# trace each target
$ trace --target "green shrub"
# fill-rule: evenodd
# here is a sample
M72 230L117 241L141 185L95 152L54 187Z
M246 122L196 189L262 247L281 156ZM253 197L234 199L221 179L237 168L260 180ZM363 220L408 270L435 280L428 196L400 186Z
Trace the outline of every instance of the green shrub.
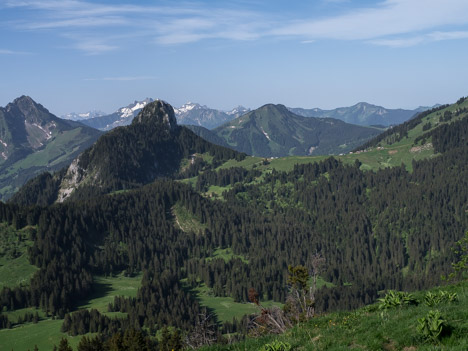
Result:
M424 298L424 302L427 306L432 307L441 303L448 302L454 302L458 301L458 297L457 293L452 293L445 291L439 291L434 293L432 292L428 292L426 293Z
M290 344L286 342L281 342L277 340L276 340L271 343L263 345L260 349L259 351L288 351L292 348Z
M418 302L412 294L405 292L389 290L384 298L378 299L379 303L379 309L384 310L404 306L412 305L416 305Z
M443 318L438 310L430 310L426 316L418 319L418 324L417 329L420 335L427 341L438 342L440 338L443 333L448 331L448 326L446 320Z

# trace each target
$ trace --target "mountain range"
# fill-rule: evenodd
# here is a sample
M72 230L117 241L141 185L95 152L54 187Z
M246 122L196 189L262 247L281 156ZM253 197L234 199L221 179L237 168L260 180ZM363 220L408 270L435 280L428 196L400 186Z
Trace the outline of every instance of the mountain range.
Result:
M196 133L213 142L222 145L226 145L238 151L257 156L270 157L318 155L346 153L383 131L377 128L354 125L332 118L314 118L298 116L283 105L268 104L241 116L210 131L200 127L191 129ZM220 138L225 142L219 143Z
M76 122L61 119L52 114L41 105L36 103L29 96L23 96L16 99L0 110L0 199L5 200L10 196L31 177L45 170L56 170L70 163L73 158L95 142L102 133L99 131Z
M100 117L107 115L106 113L98 110L93 110L83 113L77 113L73 112L60 116L60 118L68 120L79 121L85 120L93 118Z
M135 101L125 107L120 108L115 112L111 114L102 116L97 116L92 118L81 120L82 123L93 128L103 131L108 131L116 127L129 125L133 119L141 110L144 107L149 103L154 100L150 98L146 98L145 100L139 101Z
M303 108L287 108L292 112L297 115L305 117L334 118L341 120L348 123L366 126L381 126L385 127L402 123L408 120L420 112L430 109L432 107L419 107L413 110L403 109L389 109L363 102L349 107L342 107L330 110L325 110L318 108L307 109ZM242 115L252 111L248 108L239 106L229 111L223 111L215 109L196 103L188 102L180 107L174 109L175 115L179 124L200 126L209 129L213 129ZM153 101L150 97L141 101L135 101L111 114L106 114L101 112L95 111L84 113L72 113L62 116L62 118L78 120L91 127L104 131L110 130L116 127L130 124L132 120L147 103Z
M364 102L361 102L349 107L342 107L330 110L323 110L319 108L306 109L302 108L288 108L289 110L298 115L305 117L327 117L339 119L345 122L353 124L369 126L387 126L400 124L408 120L420 112L430 109L431 107L419 107L415 110L399 109L389 109Z
M180 124L201 126L208 129L212 129L219 126L224 123L236 118L250 111L251 110L241 106L239 106L227 112L209 108L196 103L191 103L189 102L181 107L174 109L177 119Z
M229 111L222 111L214 109L195 103L188 102L180 107L174 109L175 116L179 124L190 125L196 125L211 129L216 127L241 115L250 111L249 109L239 106ZM107 131L120 126L125 126L130 124L135 116L139 113L144 106L153 101L151 98L147 98L141 101L136 101L124 107L120 108L115 112L111 114L107 114L100 112L72 113L62 116L62 118L78 120L84 124L102 131Z

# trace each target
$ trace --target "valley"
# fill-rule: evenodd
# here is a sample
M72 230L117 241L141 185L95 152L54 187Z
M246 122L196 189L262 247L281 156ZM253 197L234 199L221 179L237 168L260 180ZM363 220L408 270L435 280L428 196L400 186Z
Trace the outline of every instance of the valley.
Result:
M403 318L408 326L415 324L415 316L427 313L427 308L390 313L382 324L377 311L362 306L374 303L385 291L430 289L443 283L440 275L448 275L458 256L451 250L468 228L466 201L468 185L467 142L468 101L462 98L458 102L429 110L402 124L384 131L371 128L372 132L336 155L255 157L210 143L177 123L172 106L159 100L147 103L129 125L110 131L72 161L71 165L54 174L44 174L31 180L6 203L0 203L1 232L3 245L0 271L2 315L12 327L0 329L0 347L19 349L30 348L50 349L65 336L76 349L83 335L94 338L97 330L109 337L119 330L141 329L154 343L165 326L174 327L189 335L197 318L207 308L218 334L233 335L247 332L247 320L242 316L259 311L249 300L250 289L255 288L266 309L284 305L289 294L288 266L310 265L312 253L321 253L327 262L320 273L314 304L321 317L314 318L305 326L297 326L278 339L297 347L310 341L320 347L341 347L354 343L371 348L393 343L410 348L416 340L390 331ZM455 331L445 345L454 345L466 328L453 305L443 306ZM247 339L241 347L256 349L275 340L273 335L257 339ZM364 330L380 323L386 328L380 335L367 336ZM457 292L463 307L467 289L462 282L450 289ZM18 317L37 312L39 319L35 322L18 323ZM333 344L329 337L338 327L342 344ZM351 319L357 324L349 330L345 322ZM255 111L241 118L247 119L261 112ZM85 315L86 310L94 314L92 318ZM267 120L267 112L258 121ZM88 325L89 317L97 320Z

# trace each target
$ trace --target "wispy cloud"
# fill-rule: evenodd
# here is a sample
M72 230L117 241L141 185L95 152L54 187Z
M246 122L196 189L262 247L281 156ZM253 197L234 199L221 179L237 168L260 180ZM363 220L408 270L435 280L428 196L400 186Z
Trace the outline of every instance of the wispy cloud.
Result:
M105 27L109 26L122 25L127 22L125 19L117 17L108 17L104 18L90 17L81 17L79 18L75 18L55 21L30 23L22 25L22 28L34 30L35 29L44 29L67 28L77 28L81 27L85 28L96 27Z
M0 54L5 55L10 55L15 54L15 52L11 50L8 50L0 49Z
M276 38L307 43L326 40L360 41L376 45L399 48L417 45L425 42L445 40L467 39L468 14L468 0L383 0L375 4L364 7L350 9L345 13L318 18L315 14L297 13L297 18L291 18L289 11L286 19L280 14L248 10L247 7L225 7L199 2L195 3L183 2L169 6L122 4L102 4L79 0L8 0L3 2L6 8L19 10L23 14L15 21L10 21L5 24L20 30L46 30L54 32L61 36L69 36L73 42L70 46L87 54L100 54L118 50L123 44L122 40L116 40L110 33L134 39L142 44L153 43L160 45L179 45L209 40L249 41L270 38ZM352 3L348 0L321 0L333 6L338 3Z
M434 32L428 35L433 41L447 40L468 39L468 31L455 31L451 32Z
M195 42L205 39L222 39L242 41L255 40L265 36L271 25L271 21L259 14L248 11L238 11L222 9L214 9L210 10L205 10L180 18L176 16L167 16L159 25L155 27L156 42L163 44L175 44Z
M0 49L0 55L28 55L32 54L30 52L18 51L11 50L5 49Z
M111 51L115 51L119 48L116 46L106 44L94 41L87 41L79 40L73 47L87 54L88 55L97 55Z
M464 0L447 0L443 1L433 0L386 0L371 8L355 9L346 14L319 20L303 20L294 22L273 30L271 35L288 36L296 36L308 39L364 40L383 39L388 36L403 35L411 35L443 26L452 25L468 25L468 2Z
M113 77L93 78L89 78L83 79L86 81L134 81L149 80L153 80L157 79L157 77L151 76L125 76L121 77Z
M368 41L368 43L380 46L383 46L395 48L402 48L414 46L419 44L425 41L425 37L409 37L409 38L387 39L380 39L372 40Z
M321 0L326 3L339 4L348 3L352 0Z
M433 32L423 35L412 37L381 39L372 40L368 41L369 43L381 46L384 46L396 48L411 47L423 43L427 43L437 41L453 40L457 40L468 39L468 31L464 31L444 32L436 31L438 32Z

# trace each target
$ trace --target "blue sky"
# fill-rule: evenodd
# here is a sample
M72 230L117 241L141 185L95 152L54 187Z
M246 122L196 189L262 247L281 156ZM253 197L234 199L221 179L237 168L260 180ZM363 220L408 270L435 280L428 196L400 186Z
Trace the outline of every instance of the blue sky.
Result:
M0 0L0 105L4 106L20 95L29 95L57 115L98 109L109 113L133 101L148 97L161 98L176 106L192 101L221 109L230 109L240 104L254 109L266 103L281 103L291 107L332 108L351 105L364 101L392 108L415 108L419 106L453 102L468 93L468 0L387 0L379 1L327 0L305 1L259 0L207 1L143 1L19 0Z

